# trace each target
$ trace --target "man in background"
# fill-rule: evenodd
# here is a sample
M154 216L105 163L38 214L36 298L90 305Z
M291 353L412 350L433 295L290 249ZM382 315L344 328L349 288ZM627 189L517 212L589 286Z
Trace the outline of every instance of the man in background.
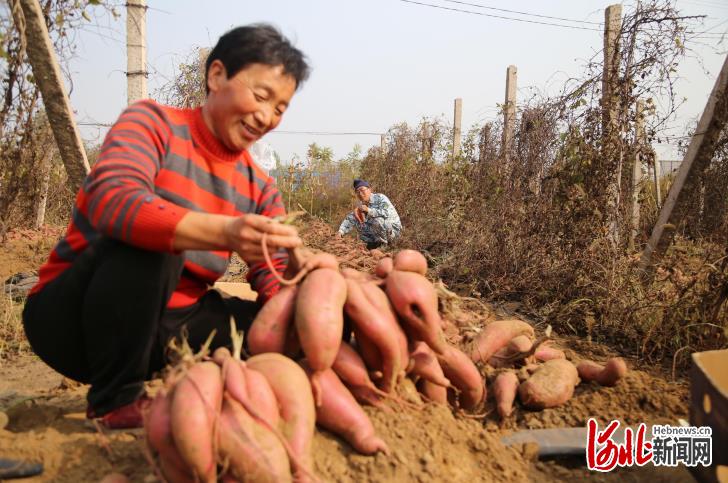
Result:
M349 213L338 228L338 236L342 237L354 229L358 231L360 239L365 243L368 249L375 249L392 242L400 235L402 228L399 216L394 206L386 195L373 192L368 182L360 179L355 179L353 185L356 195L360 202L353 212Z

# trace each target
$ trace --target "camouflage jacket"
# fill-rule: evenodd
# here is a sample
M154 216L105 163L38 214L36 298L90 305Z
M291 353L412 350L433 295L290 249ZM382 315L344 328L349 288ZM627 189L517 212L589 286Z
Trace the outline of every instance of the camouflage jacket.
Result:
M349 213L340 225L338 232L342 236L355 229L359 232L360 239L366 243L375 242L387 243L398 237L402 229L400 218L395 208L386 195L379 193L373 193L368 204L369 209L364 222L359 222L356 218L353 212Z

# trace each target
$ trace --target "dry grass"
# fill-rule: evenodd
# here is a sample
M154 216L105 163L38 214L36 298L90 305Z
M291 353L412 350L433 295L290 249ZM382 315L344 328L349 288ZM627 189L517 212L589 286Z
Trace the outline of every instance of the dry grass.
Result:
M19 302L13 301L11 297L4 293L0 295L0 360L6 360L21 354L30 352L30 347L25 335L22 323L22 313L24 302Z

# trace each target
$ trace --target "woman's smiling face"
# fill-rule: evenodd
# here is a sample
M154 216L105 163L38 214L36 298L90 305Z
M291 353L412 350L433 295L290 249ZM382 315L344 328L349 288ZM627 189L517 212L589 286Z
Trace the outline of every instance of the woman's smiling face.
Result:
M277 127L296 90L296 80L286 73L282 65L272 66L258 63L250 64L228 79L224 65L218 59L210 64L207 75L207 81L209 92L203 110L203 117L208 127L228 150L236 152L246 149L268 132Z

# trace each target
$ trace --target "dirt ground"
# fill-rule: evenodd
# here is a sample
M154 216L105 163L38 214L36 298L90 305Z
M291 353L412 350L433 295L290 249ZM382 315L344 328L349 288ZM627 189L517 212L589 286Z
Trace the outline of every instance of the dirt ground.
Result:
M583 458L538 461L532 447L506 447L499 441L502 436L516 430L527 429L584 426L591 416L604 423L616 418L626 424L647 423L676 423L679 418L688 419L688 387L685 381L673 382L654 368L644 367L637 360L628 360L631 371L615 388L603 388L590 384L579 384L574 397L562 407L534 413L517 406L512 417L501 423L490 401L482 416L468 417L432 403L417 409L405 409L392 403L389 411L366 408L378 433L391 447L391 455L363 456L354 453L346 443L326 431L318 431L314 442L315 470L323 481L362 482L413 481L484 482L558 481L651 482L694 481L685 468L657 469L650 465L637 469L622 469L609 474L591 474L585 467ZM18 457L43 462L43 476L15 481L96 482L109 472L120 472L135 482L156 482L147 459L142 430L102 432L87 423L84 416L86 387L64 379L30 353L0 359L0 410L7 412L9 423L0 432L0 457ZM61 232L55 228L42 231L13 233L0 249L0 281L19 271L36 270ZM353 239L336 240L328 226L318 220L308 220L301 233L309 246L336 254L344 265L366 270L373 269L375 258ZM457 340L467 340L467 328L485 320L509 315L506 311L477 302L461 305L456 321L464 334L449 334ZM556 337L556 341L572 359L590 358L599 361L616 354L608 347L573 338ZM226 280L240 280L244 275L244 267L238 262L232 265Z

